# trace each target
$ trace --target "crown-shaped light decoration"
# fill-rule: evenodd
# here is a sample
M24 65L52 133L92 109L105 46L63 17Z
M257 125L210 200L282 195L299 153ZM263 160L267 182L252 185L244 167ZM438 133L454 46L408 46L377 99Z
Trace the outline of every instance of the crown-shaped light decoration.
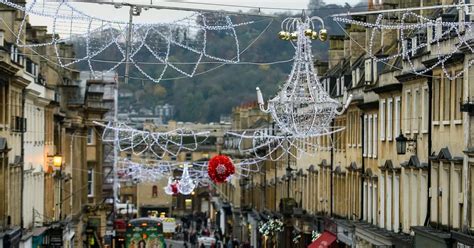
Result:
M313 65L313 56L311 50L311 40L316 32L314 30L314 21L317 20L321 22L323 29L319 32L321 41L326 40L327 32L324 28L324 22L318 17L306 18L291 18L285 19L282 23L282 28L284 27L288 30L283 32L291 33L290 38L294 44L296 51L294 57L294 62L290 75L276 96L268 101L266 109L261 90L257 87L258 104L261 110L266 113L270 113L279 128L285 135L300 138L312 137L330 134L333 130L331 123L335 116L342 113L347 107L352 99L351 95L347 98L344 106L329 96L320 83Z

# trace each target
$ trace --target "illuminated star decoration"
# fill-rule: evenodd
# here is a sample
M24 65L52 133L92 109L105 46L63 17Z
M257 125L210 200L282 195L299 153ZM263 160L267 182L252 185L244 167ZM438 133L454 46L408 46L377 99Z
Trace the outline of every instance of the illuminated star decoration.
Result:
M54 47L54 58L42 57L46 59L52 61L62 67L69 67L80 62L86 62L93 76L98 71L115 71L128 60L146 79L158 83L167 75L180 75L184 77L193 77L196 73L199 65L204 61L209 62L236 63L240 61L240 46L236 28L253 22L234 23L228 15L219 14L193 13L186 17L172 22L152 23L133 23L131 29L130 53L126 56L126 41L128 36L129 22L108 20L89 15L77 7L76 3L65 0L57 1L44 1L33 0L25 5L19 4L12 0L0 0L0 4L4 4L25 13L22 17L22 21L17 30L13 28L9 30L16 38L16 45L20 47L34 48L50 46ZM26 33L27 21L30 16L40 16L52 29L50 39L41 41L37 40L27 44ZM233 51L226 49L224 54L213 54L209 48L210 44L208 37L214 33L230 37L229 42L234 44L229 46ZM85 46L82 57L69 57L62 53L60 45L64 43L70 43L78 39L83 39ZM184 51L189 62L183 63L177 62L174 56L177 51ZM101 60L98 58L117 53L121 58L116 61ZM139 61L139 53L147 53L154 61ZM153 75L146 69L153 65ZM151 9L147 11L157 11Z

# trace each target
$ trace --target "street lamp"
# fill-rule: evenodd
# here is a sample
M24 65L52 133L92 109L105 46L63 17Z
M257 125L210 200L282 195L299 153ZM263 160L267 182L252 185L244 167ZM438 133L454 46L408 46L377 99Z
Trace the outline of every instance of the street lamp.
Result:
M416 153L416 135L414 139L409 139L404 136L402 131L400 131L400 135L395 139L396 141L396 145L397 153L398 155L402 155L406 154L407 148L407 144L408 142L410 146L413 146L413 150L412 151Z
M62 166L62 158L63 160L62 156L57 153L53 156L53 165L55 169L60 169Z

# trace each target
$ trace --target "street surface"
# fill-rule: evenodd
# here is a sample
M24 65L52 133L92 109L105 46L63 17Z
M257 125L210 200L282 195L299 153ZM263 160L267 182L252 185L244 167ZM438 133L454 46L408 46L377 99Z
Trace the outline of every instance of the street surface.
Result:
M184 241L172 240L168 240L168 239L166 240L167 248L182 248L186 247L184 245ZM188 246L189 248L189 245Z

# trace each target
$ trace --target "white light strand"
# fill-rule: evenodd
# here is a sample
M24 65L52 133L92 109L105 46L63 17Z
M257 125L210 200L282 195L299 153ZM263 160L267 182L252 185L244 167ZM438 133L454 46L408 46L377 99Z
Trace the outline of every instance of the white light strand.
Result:
M234 131L227 132L230 139L228 143L233 144L231 148L238 149L240 153L254 157L260 160L265 160L278 161L286 159L288 155L297 159L301 158L303 154L310 156L316 156L317 152L324 148L319 143L316 136L308 137L303 137L280 135L272 135L268 133L268 130L263 129L259 130L247 130L238 132ZM344 127L331 127L331 129L324 132L321 136L327 136L328 140L331 140L330 134L344 130Z
M384 63L395 58L402 57L408 64L412 73L419 75L423 75L437 67L441 67L446 78L453 80L463 75L464 69L454 74L450 73L446 67L446 63L454 54L459 53L462 46L471 53L474 53L474 49L468 41L472 38L473 28L473 22L462 22L464 21L448 22L439 20L433 20L413 12L405 11L401 16L400 23L394 23L389 17L384 25L384 14L378 14L375 24L341 17L334 17L334 21L361 26L367 28L371 28L372 30L367 49L367 55L375 61ZM434 35L430 40L427 36L426 42L419 41L415 46L408 48L406 44L402 42L400 51L385 57L378 57L373 53L375 34L376 30L400 30L400 40L405 40L409 38L408 33L419 30L427 30L431 29ZM413 61L419 50L430 47L430 51L435 57L437 61L426 67L417 66ZM446 41L455 36L458 42L450 47L445 47ZM420 21L417 23L406 23L407 19L412 20L414 19ZM468 68L474 64L474 60L469 60L467 64ZM465 9L465 5L461 4L457 7Z
M199 144L203 142L208 138L210 133L209 131L197 132L186 129L177 129L165 132L155 132L140 130L130 127L124 123L118 122L115 126L113 122L111 122L106 125L102 123L96 122L94 123L104 128L102 139L105 142L115 142L107 135L111 132L118 132L119 141L118 143L120 151L129 151L136 155L141 155L147 152L152 153L156 158L161 159L168 155L169 156L176 157L181 152L191 152L196 150Z
M130 62L145 78L156 83L160 82L165 74L170 69L186 77L193 77L196 73L198 66L205 59L225 63L238 63L240 59L240 47L236 29L238 27L247 25L254 22L233 23L229 16L220 16L210 21L204 13L194 13L188 17L169 23L156 23L152 24L142 23L133 24L132 31L131 52L128 57ZM40 4L35 0L25 6L16 3L11 0L0 0L0 4L4 4L17 10L25 12L19 31L14 33L17 39L16 44L20 47L36 48L46 46L53 46L56 54L57 63L62 67L69 67L80 62L86 62L91 72L97 71L93 63L94 58L116 49L123 58L110 65L107 71L114 71L127 60L124 41L127 37L128 23L101 19L89 15L76 8L73 4L64 0L59 2L45 2ZM26 43L24 28L30 15L43 17L51 22L52 33L51 40L32 43ZM235 52L232 58L228 58L207 53L208 37L211 32L220 32L233 38ZM69 42L81 37L86 40L85 56L64 61L60 49L61 44ZM188 58L196 57L191 68L183 68L169 60L170 54L177 49L182 49L189 53ZM160 68L153 69L157 76L151 75L136 58L139 52L146 52L159 62L165 64ZM178 35L177 30L185 30L190 38L195 33L202 32L202 35L194 35L193 39L184 38L180 41L174 37ZM187 41L195 41L195 45L188 45ZM166 43L164 51L161 45ZM230 54L227 49L224 54ZM70 36L68 37L58 38L62 36Z
M207 186L212 182L208 175L208 161L193 161L182 162L158 160L144 160L137 162L126 159L120 159L118 165L118 174L121 181L132 181L133 183L148 182L155 182L164 178L168 178L168 185L176 181L180 183L183 178L183 176L189 185L191 181L198 186ZM236 171L234 177L240 178L247 177L252 173L260 172L260 163L264 160L256 159L245 159L234 164Z

